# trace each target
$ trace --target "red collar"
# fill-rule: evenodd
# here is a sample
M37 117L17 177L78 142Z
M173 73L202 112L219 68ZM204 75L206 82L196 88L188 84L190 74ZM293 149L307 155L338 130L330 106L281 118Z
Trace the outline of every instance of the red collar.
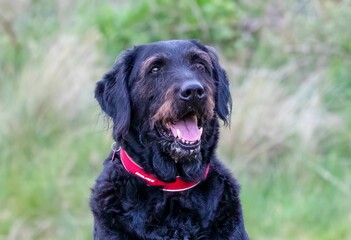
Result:
M187 182L178 176L176 177L176 181L171 183L167 183L160 180L154 175L149 173L146 173L143 169L143 168L133 161L131 157L121 148L120 149L120 158L122 163L124 167L128 172L145 181L148 186L153 186L162 187L163 192L164 191L173 192L178 192L187 190L192 188L199 184L202 180L195 182ZM210 166L209 164L206 168L205 177L206 178L208 174Z

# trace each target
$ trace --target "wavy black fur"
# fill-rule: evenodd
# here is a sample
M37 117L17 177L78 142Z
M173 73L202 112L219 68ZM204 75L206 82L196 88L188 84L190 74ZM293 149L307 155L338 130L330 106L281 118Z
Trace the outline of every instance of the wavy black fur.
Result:
M213 240L220 239L249 239L245 230L239 195L239 186L235 180L216 158L215 153L219 136L219 127L218 118L228 124L231 107L231 100L226 73L220 66L216 55L212 48L207 47L196 41L182 40L172 40L138 46L124 52L118 59L112 68L96 86L95 96L103 111L113 120L113 137L146 172L152 173L165 182L174 182L177 175L188 181L203 180L194 188L181 192L165 192L156 187L149 187L141 180L126 172L119 160L119 156L111 162L111 155L104 161L104 168L93 189L90 203L94 218L94 239L128 240L203 239ZM174 154L175 139L162 135L155 126L161 127L166 118L175 121L190 110L202 121L203 131L199 150L191 154L180 148L181 154ZM188 81L195 81L205 88L205 98L197 101L185 102L179 99L179 88ZM204 180L204 174L207 164L211 164L208 177Z

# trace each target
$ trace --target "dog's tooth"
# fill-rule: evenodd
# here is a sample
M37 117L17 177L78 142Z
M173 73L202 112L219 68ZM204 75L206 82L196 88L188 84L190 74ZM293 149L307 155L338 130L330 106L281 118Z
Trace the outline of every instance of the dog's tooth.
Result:
M194 151L195 150L190 150L190 154L192 154Z
M202 135L203 132L203 128L202 127L199 129Z
M181 138L181 134L179 129L176 129L177 137Z

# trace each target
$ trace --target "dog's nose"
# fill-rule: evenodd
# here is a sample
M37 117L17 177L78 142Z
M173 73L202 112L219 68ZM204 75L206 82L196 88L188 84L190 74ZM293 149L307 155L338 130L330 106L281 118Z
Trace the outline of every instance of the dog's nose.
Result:
M205 95L205 92L203 86L197 81L187 81L189 82L185 82L181 87L180 92L180 98L183 100L191 100L189 99L199 100L203 99Z

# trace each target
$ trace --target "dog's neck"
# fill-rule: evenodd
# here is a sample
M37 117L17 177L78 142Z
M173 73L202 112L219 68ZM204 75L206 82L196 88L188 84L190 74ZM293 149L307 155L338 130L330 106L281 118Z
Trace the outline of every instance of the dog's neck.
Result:
M207 178L210 168L209 164L207 165L202 179L197 181L184 181L181 177L177 176L175 182L165 182L159 179L153 174L145 172L144 169L135 162L133 160L127 153L123 148L119 148L119 153L121 162L126 171L138 178L144 181L148 186L153 187L158 187L164 191L169 192L180 192L188 190L193 188L199 184L202 181ZM117 151L115 151L112 157L112 160L116 159Z
M175 182L179 177L186 182L197 182L203 180L204 178L207 167L213 159L219 132L218 130L219 126L217 119L213 118L208 124L204 133L203 142L201 146L201 152L196 157L192 156L188 158L174 159L169 153L168 149L163 146L159 141L158 136L152 132L144 131L140 131L140 129L147 129L147 126L139 126L135 127L136 124L132 124L127 135L123 138L118 138L118 135L114 134L113 136L117 143L126 151L133 161L143 169L147 173L155 175L157 179L167 183Z

